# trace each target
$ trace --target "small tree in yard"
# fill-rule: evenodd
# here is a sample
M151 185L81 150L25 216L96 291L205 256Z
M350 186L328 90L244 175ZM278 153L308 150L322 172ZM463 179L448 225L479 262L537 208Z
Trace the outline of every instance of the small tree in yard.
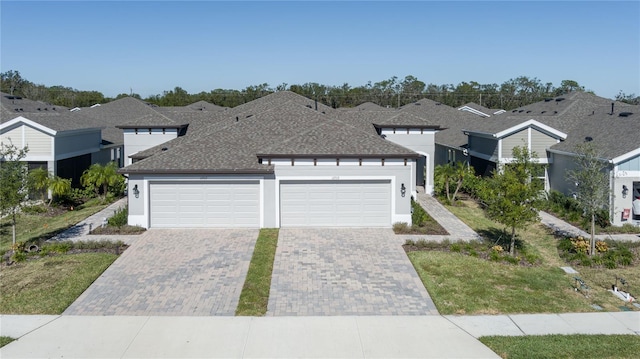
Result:
M446 196L448 202L451 203L455 202L456 197L459 191L462 187L465 180L475 175L474 172L468 165L463 162L456 162L453 166L451 163L436 166L434 173L435 180L437 181L439 186L443 186ZM451 194L451 189L455 184L455 189L453 190L453 194Z
M83 186L93 189L98 197L100 188L102 186L103 194L103 198L106 198L109 187L118 184L119 181L122 181L122 176L117 173L117 165L115 162L111 162L106 165L94 164L84 171L81 180Z
M11 216L12 224L12 242L14 246L16 242L16 220L22 206L27 197L28 189L28 167L27 162L20 161L26 157L29 148L18 149L14 144L6 145L2 143L0 146L0 211L3 216L7 215Z
M525 147L514 147L513 152L514 161L508 164L503 165L500 171L494 171L493 176L486 180L480 194L482 199L487 206L486 211L490 218L511 228L510 254L515 256L515 249L516 229L525 228L527 224L538 221L538 212L543 186L541 182L534 180L536 169L535 152L531 152Z
M44 202L48 190L51 190L51 197L46 205L50 206L54 197L62 196L69 193L71 190L71 180L62 178L57 176L53 176L50 172L43 168L38 168L29 172L29 177L30 187L41 194L41 197Z
M590 142L586 142L576 146L578 168L567 172L567 179L577 184L576 189L576 199L583 210L583 213L590 218L591 224L590 255L594 255L595 251L595 230L596 214L608 204L610 192L609 181L606 170L608 169L608 163L599 156L596 146Z

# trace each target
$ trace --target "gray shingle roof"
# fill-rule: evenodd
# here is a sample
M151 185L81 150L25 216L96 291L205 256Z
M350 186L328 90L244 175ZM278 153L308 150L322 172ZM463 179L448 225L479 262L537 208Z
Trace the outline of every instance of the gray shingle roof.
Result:
M574 152L577 144L584 142L587 137L591 138L593 143L604 157L610 159L623 155L633 150L640 148L640 106L619 106L619 110L614 111L613 115L606 112L597 112L587 115L580 121L580 125L572 128L566 140L551 147L554 150L569 152ZM623 117L619 115L623 112L631 112L631 115Z
M124 173L173 172L212 173L271 173L274 167L258 163L258 154L280 155L317 156L328 155L362 157L377 155L392 157L414 157L415 153L401 146L396 145L379 137L373 131L367 132L343 122L337 120L330 115L308 107L306 101L286 93L284 96L273 97L270 103L263 101L253 106L246 106L239 112L225 113L225 118L219 118L220 125L207 128L199 133L175 139L167 143L140 153L136 157L150 156L123 169ZM166 147L167 151L162 151L162 147Z
M585 137L591 137L606 158L613 158L640 147L640 122L637 115L640 111L640 107L619 102L582 92L575 92L558 98L551 98L532 104L480 121L467 124L465 129L470 131L484 133L495 134L530 120L534 120L563 132L568 135L566 140L550 148L569 152L574 150L576 144L584 142ZM620 112L633 112L630 117L618 117ZM611 116L611 106L614 102L614 112Z
M55 113L21 113L17 114L12 112L2 116L2 124L21 116L25 118L55 131L68 131L104 127L94 123L84 116L78 113L65 111L67 112Z
M68 111L67 107L56 105L54 105L40 101L36 101L18 96L14 96L0 91L0 103L8 112L19 113L62 113Z

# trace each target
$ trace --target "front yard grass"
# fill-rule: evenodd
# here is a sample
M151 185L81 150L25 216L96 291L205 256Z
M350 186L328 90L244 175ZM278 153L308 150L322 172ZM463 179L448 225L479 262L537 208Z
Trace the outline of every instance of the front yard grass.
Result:
M263 316L267 310L273 266L277 245L279 231L276 229L261 229L255 247L236 311L236 316Z
M590 358L594 359L615 358L637 358L640 351L640 336L634 335L546 335L542 336L520 336L516 337L498 336L482 337L478 339L503 358L515 359L522 358L532 359L539 358Z
M540 259L535 265L519 265L490 261L459 253L436 251L414 251L407 254L441 314L468 314L536 313L585 312L597 311L591 306L597 304L606 311L637 310L639 309L622 301L607 291L615 281L616 276L627 279L631 289L640 287L640 266L633 266L611 269L600 267L576 267L579 277L583 279L590 288L588 292L575 291L574 287L576 274L566 274L559 267L568 265L558 255L557 240L546 227L540 224L535 224L517 233L525 244L528 253L532 253ZM462 205L446 207L454 214L477 232L492 242L498 240L497 236L501 235L503 226L486 218L483 211L473 201L465 201ZM636 297L640 294L632 292Z
M27 242L45 240L66 229L71 227L108 206L108 204L103 204L96 200L93 200L79 208L67 211L59 215L53 216L48 216L40 214L30 214L24 213L19 215L17 219L16 232L16 242ZM0 254L10 249L12 241L12 235L11 222L9 218L3 218L0 222Z
M69 254L46 257L35 260L30 260L3 267L0 273L0 313L7 314L60 314L90 285L113 263L118 256L112 253L81 253L77 254Z

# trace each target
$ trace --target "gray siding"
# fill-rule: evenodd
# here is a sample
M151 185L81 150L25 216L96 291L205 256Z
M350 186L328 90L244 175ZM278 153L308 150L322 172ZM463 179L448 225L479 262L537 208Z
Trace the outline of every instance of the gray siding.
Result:
M34 156L52 156L52 144L53 138L49 135L29 126L23 126L24 128L26 145L27 143L29 150L29 155Z
M14 145L19 148L24 148L23 142L22 129L23 125L9 130L5 132L0 135L0 141L4 144L12 143Z
M502 151L501 158L513 158L513 148L516 147L528 146L528 128L520 131L506 137L502 139Z
M640 171L640 155L620 163L618 166L618 170L621 171Z
M73 157L83 154L87 154L99 151L102 140L100 130L94 130L96 131L85 132L68 135L63 133L55 137L55 156L56 160Z
M469 147L470 150L490 156L497 161L499 153L498 152L499 148L497 139L486 138L474 136L471 133L468 137Z
M566 174L568 171L576 169L576 164L572 157L555 153L552 154L553 162L548 168L549 186L551 191L552 190L558 191L569 196L574 192L574 184L567 181Z
M536 153L539 158L546 158L547 156L546 152L548 148L554 145L558 142L556 139L541 132L531 127L531 151Z

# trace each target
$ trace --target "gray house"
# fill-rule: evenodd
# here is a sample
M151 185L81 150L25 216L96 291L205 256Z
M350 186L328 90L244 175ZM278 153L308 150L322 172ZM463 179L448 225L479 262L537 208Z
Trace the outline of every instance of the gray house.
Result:
M71 112L65 108L2 93L1 98L0 131L0 141L4 144L12 144L20 148L28 146L29 150L25 159L28 163L30 168L45 168L54 175L71 179L74 186L79 186L79 179L83 171L93 163L104 163L114 160L118 162L122 155L122 141L115 128L108 129L108 125L103 124L79 112Z
M512 159L511 151L514 146L525 146L537 154L539 163L546 165L540 175L540 179L545 181L545 189L556 190L568 195L574 194L576 184L568 181L566 177L567 171L576 168L576 145L585 141L593 143L599 151L608 174L610 189L609 211L612 224L618 226L628 223L640 226L640 221L634 221L631 212L633 197L640 194L640 107L614 101L583 92L576 92L548 99L512 110L500 115L467 124L463 130L468 137L468 149L471 163L475 168L477 173L486 174L502 163L507 163Z
M132 164L120 170L129 177L129 223L146 227L296 227L303 226L360 227L389 227L395 222L411 222L410 196L416 189L416 165L419 153L382 138L371 124L369 129L339 119L335 110L289 92L278 92L210 117L210 124L195 133L189 130L187 134L134 155Z

